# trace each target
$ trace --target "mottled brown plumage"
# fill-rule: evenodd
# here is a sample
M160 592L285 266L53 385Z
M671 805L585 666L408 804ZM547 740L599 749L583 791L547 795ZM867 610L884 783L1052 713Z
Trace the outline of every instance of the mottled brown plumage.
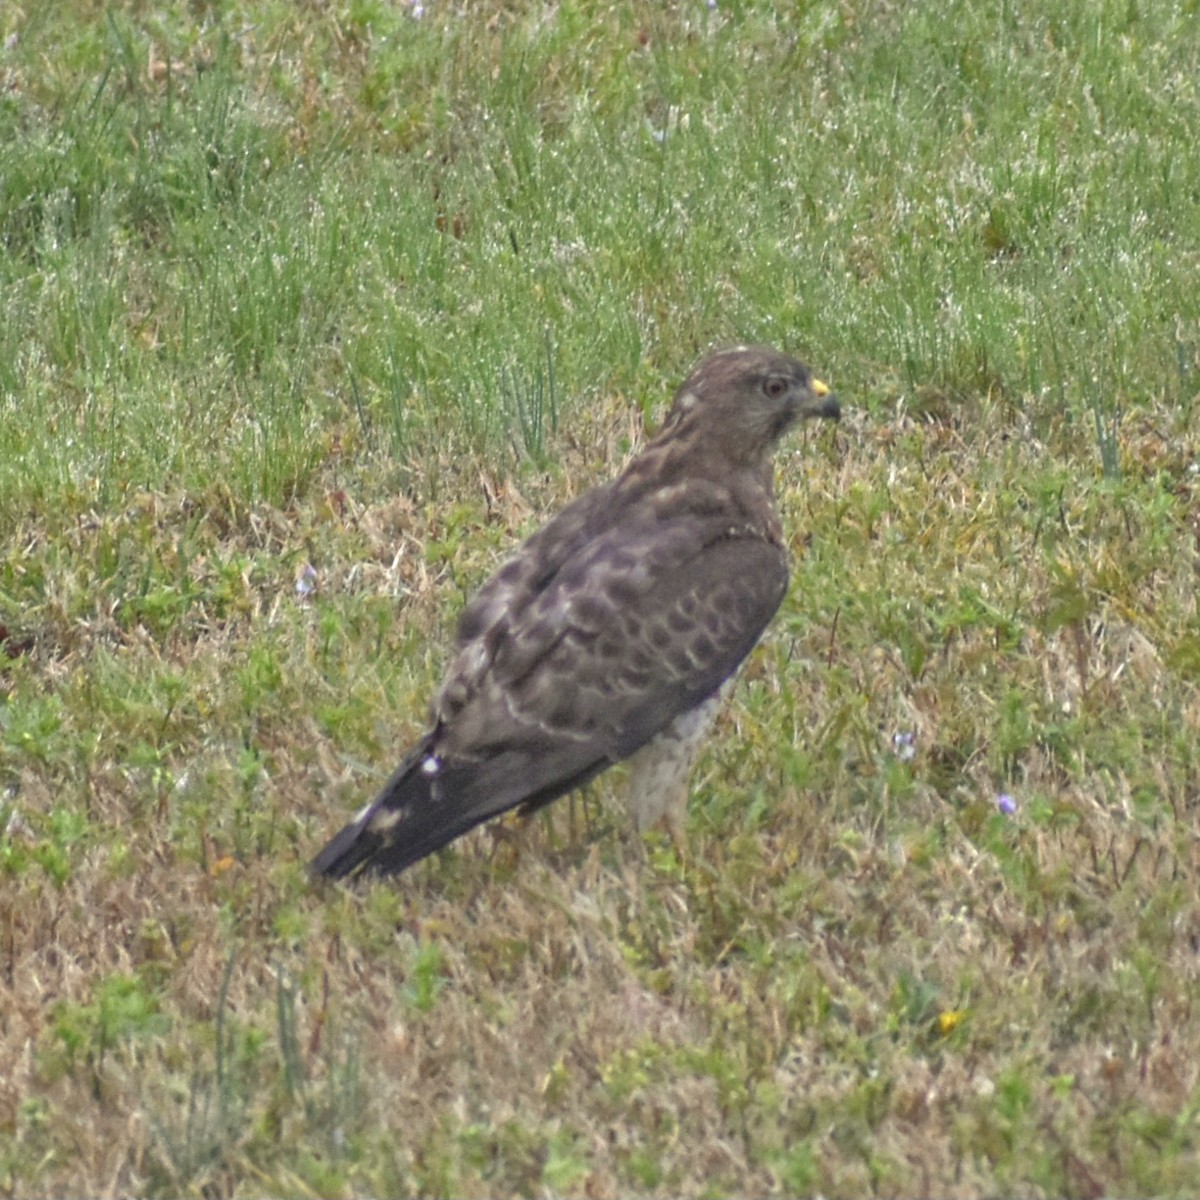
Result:
M767 347L741 347L709 355L682 384L661 432L618 478L583 495L527 540L467 606L459 622L455 657L431 706L431 726L375 799L315 857L312 870L336 878L360 869L399 872L476 825L519 804L531 810L585 784L607 767L636 754L630 779L639 828L664 820L678 837L688 769L715 710L717 693L755 644L785 594L789 570L772 488L772 451L781 434L799 418L839 416L837 400L802 364Z

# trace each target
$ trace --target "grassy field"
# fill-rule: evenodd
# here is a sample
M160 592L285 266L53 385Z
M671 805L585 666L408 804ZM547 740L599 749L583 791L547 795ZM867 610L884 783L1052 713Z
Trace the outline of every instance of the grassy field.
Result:
M1200 624L1200 45L1197 0L650 2L165 0L157 4L18 0L0 7L0 1194L197 1197L398 1195L1193 1196L1200 1187ZM742 675L694 780L685 852L630 834L617 772L527 825L480 831L396 881L316 889L304 862L385 777L423 721L457 611L515 542L582 487L611 476L654 427L680 377L708 346L766 340L803 357L843 398L842 426L796 434L779 457L778 486L796 564L789 599Z

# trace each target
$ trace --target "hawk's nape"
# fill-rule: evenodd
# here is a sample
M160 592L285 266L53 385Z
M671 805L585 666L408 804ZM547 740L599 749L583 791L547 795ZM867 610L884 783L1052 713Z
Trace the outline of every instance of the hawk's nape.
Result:
M480 823L513 807L536 808L579 787L619 760L669 744L678 757L678 721L710 701L753 647L785 595L789 570L773 496L771 452L781 434L800 418L838 418L837 400L802 364L766 347L719 351L705 359L681 386L662 431L615 480L581 496L524 543L469 604L459 622L455 656L431 708L431 726L375 799L314 858L313 873L336 878L364 869L398 873ZM677 780L678 773L648 771L638 778ZM661 797L647 797L648 811L662 812Z

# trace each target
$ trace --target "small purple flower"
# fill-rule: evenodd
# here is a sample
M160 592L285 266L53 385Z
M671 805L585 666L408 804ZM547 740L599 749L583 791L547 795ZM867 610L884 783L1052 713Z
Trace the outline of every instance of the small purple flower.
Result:
M317 588L317 572L311 564L305 563L298 575L295 585L295 593L302 598L309 598Z
M895 754L899 762L910 762L916 757L915 734L910 731L898 731L893 734L892 740Z
M996 804L997 809L1004 815L1009 816L1013 816L1017 811L1018 806L1016 801L1012 795L1007 793L1002 793L997 797Z

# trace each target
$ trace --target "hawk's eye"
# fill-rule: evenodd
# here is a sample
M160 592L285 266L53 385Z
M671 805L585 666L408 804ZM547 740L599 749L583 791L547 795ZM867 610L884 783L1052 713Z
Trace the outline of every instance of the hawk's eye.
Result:
M765 393L769 398L778 399L784 395L788 389L788 382L783 376L770 376L765 381L763 386Z

